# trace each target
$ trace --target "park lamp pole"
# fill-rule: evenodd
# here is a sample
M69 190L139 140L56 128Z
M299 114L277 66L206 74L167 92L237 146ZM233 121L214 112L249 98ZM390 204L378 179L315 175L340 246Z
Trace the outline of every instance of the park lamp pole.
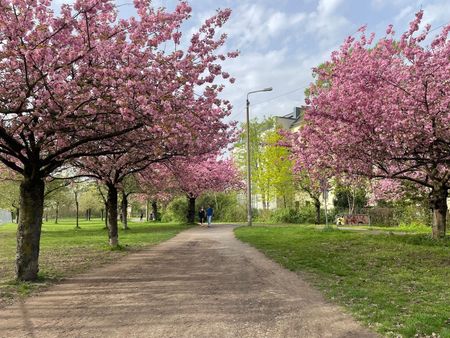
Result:
M251 158L250 151L250 129L249 108L250 106L249 95L254 93L272 91L272 87L261 89L262 90L251 91L247 93L246 106L246 121L247 143L247 199L247 216L248 226L252 226L252 213L251 192L251 167L250 162Z

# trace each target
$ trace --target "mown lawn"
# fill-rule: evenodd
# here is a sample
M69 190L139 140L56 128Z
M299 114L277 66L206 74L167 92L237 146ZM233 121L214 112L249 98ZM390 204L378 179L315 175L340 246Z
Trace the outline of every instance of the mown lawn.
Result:
M395 235L325 229L321 230L311 226L263 226L259 227L240 227L235 230L236 236L241 240L249 243L290 270L298 272L313 284L321 289L328 298L342 305L351 311L355 317L382 334L391 337L421 337L430 336L434 333L442 337L450 337L450 238L438 241L432 240L428 235L418 234Z
M352 225L348 226L343 225L345 226L340 226L340 228L346 228L358 230L362 230L383 231L388 233L391 232L411 233L418 234L431 234L432 231L430 227L423 225L419 225L409 226L405 225L385 227L381 226L375 226L361 225L356 226Z
M34 290L48 285L65 277L85 271L89 268L115 260L128 253L139 249L144 246L159 243L172 237L189 226L184 224L148 223L129 222L130 230L119 230L119 239L122 249L113 251L109 249L107 230L104 229L104 223L100 220L80 221L80 229L75 229L75 220L61 220L58 225L51 222L43 224L41 240L39 281L35 283L18 283L14 281L14 265L16 245L16 224L10 224L0 225L0 307L11 302L18 297L25 296Z

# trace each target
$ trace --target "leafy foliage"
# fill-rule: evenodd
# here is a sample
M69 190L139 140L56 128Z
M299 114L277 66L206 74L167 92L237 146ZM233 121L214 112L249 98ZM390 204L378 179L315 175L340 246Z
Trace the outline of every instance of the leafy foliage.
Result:
M252 184L255 194L259 194L262 198L264 208L268 209L270 201L277 199L283 202L284 207L292 206L292 202L295 191L295 187L293 181L293 165L290 159L290 150L281 144L284 138L280 133L280 129L276 124L276 120L273 118L266 118L261 121L255 119L251 120L250 125L251 164L252 176ZM243 130L238 141L235 146L234 157L244 175L247 166L246 161L246 128L243 124Z

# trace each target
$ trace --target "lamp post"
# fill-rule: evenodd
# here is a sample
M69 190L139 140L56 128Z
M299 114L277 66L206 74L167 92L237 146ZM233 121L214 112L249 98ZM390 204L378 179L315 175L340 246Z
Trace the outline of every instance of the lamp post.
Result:
M247 210L248 226L252 226L252 213L251 192L251 167L250 162L251 158L250 151L250 129L249 108L250 106L249 95L254 93L272 91L272 87L254 91L252 91L247 93L246 105L246 109L247 143Z

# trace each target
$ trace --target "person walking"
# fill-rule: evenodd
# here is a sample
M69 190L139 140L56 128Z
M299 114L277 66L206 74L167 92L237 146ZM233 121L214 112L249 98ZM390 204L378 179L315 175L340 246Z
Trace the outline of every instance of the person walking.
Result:
M203 207L201 207L198 214L201 227L202 226L203 226L206 219L206 213Z
M213 208L209 205L206 211L207 221L208 225L207 226L208 228L211 227L212 218L214 213L213 210Z

